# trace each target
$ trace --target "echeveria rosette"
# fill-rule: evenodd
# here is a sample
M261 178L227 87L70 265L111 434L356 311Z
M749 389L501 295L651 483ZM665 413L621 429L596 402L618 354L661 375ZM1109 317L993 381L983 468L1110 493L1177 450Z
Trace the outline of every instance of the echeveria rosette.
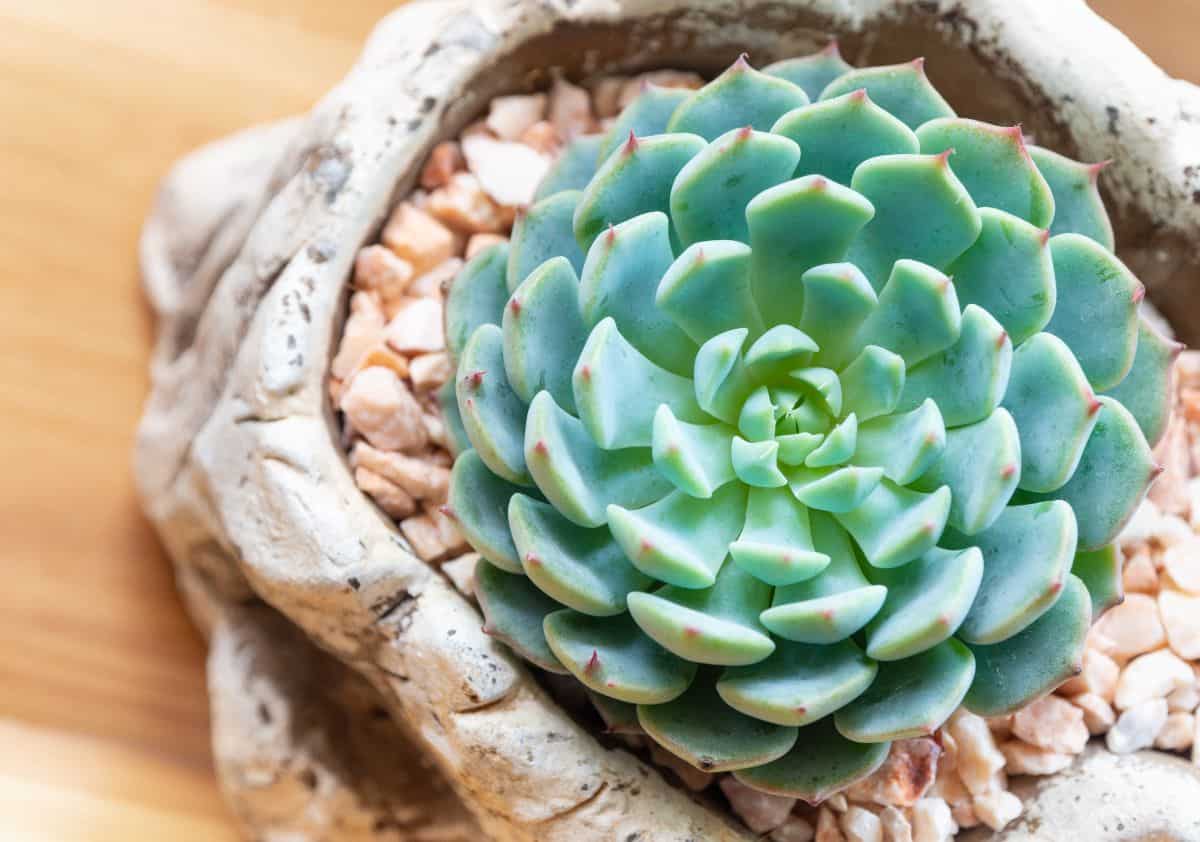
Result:
M750 786L816 801L877 767L892 740L933 732L960 704L987 716L1009 711L1050 690L1076 670L1091 617L1120 596L1119 560L1111 543L1156 474L1150 448L1166 426L1166 383L1175 348L1138 319L1143 288L1117 258L1092 168L1026 145L1020 131L956 117L916 63L854 70L828 51L756 71L742 60L698 92L649 88L616 121L607 137L580 139L564 154L506 244L481 253L464 269L451 290L447 319L457 372L447 410L466 438L453 470L451 505L469 542L482 554L475 583L489 631L544 670L572 673L594 694L605 717L629 727L635 721L662 746L701 769L732 772Z

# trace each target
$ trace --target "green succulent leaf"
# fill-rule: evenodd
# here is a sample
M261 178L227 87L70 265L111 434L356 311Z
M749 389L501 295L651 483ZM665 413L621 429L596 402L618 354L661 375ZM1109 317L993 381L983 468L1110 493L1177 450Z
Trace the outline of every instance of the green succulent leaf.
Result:
M806 366L818 348L817 344L804 332L790 325L780 324L767 331L754 341L746 353L745 362L753 377L761 383L781 378L791 371Z
M751 488L749 492L745 523L739 536L729 547L730 555L738 566L769 585L788 585L809 579L823 571L830 562L829 556L816 550L813 544L808 510L795 499L788 489Z
M771 131L796 141L803 152L795 175L821 175L841 184L849 184L856 169L862 162L881 155L918 153L919 149L917 137L905 124L871 101L864 88L784 114Z
M997 320L980 307L969 303L962 313L961 330L958 339L952 346L909 369L905 380L903 393L898 403L900 409L908 409L930 398L935 402L947 427L958 427L975 423L989 416L999 405L1006 391L1011 370L1013 346L1006 332Z
M855 454L857 443L858 423L856 414L851 413L828 434L822 444L810 453L805 460L805 466L812 468L832 467L843 464Z
M474 450L467 450L462 453L452 468L448 503L464 537L471 546L493 564L507 572L518 574L522 573L521 561L508 526L508 512L510 497L524 489L505 480L490 471Z
M551 650L543 632L543 619L561 608L524 576L506 572L481 558L476 565L474 573L474 592L485 619L484 631L536 666L553 673L563 674L567 672Z
M859 429L857 447L852 459L856 465L880 467L885 477L902 486L910 484L938 462L944 452L947 434L938 406L933 400L926 400L922 405L910 412L876 418L863 423Z
M891 742L863 743L848 740L835 729L833 716L802 728L792 750L777 760L755 767L734 771L734 777L744 784L758 790L782 796L802 799L810 804L819 804L835 793L870 775L880 767L887 758Z
M477 328L464 348L459 363L456 385L456 398L465 431L473 448L490 470L498 476L518 485L530 485L530 475L526 468L523 450L526 404L508 382L503 355L503 333L496 324L484 324Z
M534 196L535 202L564 191L582 190L590 182L596 171L599 161L606 157L600 154L604 139L604 135L594 134L577 136L568 143L550 167L538 186Z
M925 73L923 58L902 64L854 69L838 77L822 91L821 100L827 100L864 88L873 101L914 130L930 120L954 116L954 112L929 81Z
M632 136L603 163L584 191L574 215L574 232L580 247L587 251L606 228L652 211L666 213L669 209L671 187L677 175L686 163L704 148L706 140L693 134L670 133L641 138Z
M953 547L976 546L982 551L984 565L983 578L974 604L957 632L962 639L973 644L992 644L1011 637L1029 626L1054 605L1059 598L1077 548L1077 529L1075 516L1070 506L1060 500L1008 507L989 528L968 538L947 533L943 543Z
M450 379L438 389L437 396L438 404L441 409L446 431L448 449L453 456L457 456L470 449L471 445L458 409L455 379Z
M567 260L575 275L583 268L584 254L575 239L573 229L573 218L582 193L576 190L556 193L535 203L526 211L519 213L514 223L510 242L506 272L507 286L510 293L514 292L531 273L547 261L556 258Z
M663 213L647 213L621 222L595 241L587 256L582 273L579 295L580 312L590 328L609 317L613 318L625 338L652 362L680 376L691 374L697 347L669 316L655 307L659 279L675 260L668 233L669 221Z
M616 734L639 735L644 734L637 717L637 706L630 703L621 701L587 690L587 694L589 699L604 723L606 734Z
M566 519L551 506L521 494L513 494L508 505L507 520L523 571L541 591L563 605L592 616L613 616L626 611L626 598L631 592L651 587L653 580L633 568L605 528L583 528Z
M819 350L813 361L836 370L853 360L861 348L855 340L861 326L878 306L877 296L866 276L854 265L847 263L836 263L813 267L802 276L804 302L800 328L817 343Z
M878 568L889 568L905 565L932 549L943 531L949 511L951 494L946 486L927 494L903 487L884 479L860 505L848 512L835 514L841 525L851 534L871 565Z
M1110 544L1097 550L1077 552L1072 565L1071 571L1085 586L1090 597L1092 618L1097 618L1110 608L1114 607L1122 602L1124 598L1122 575L1123 561L1121 553L1116 544Z
M983 716L996 716L1010 713L1051 691L1064 681L1080 671L1084 646L1091 619L1090 601L1086 587L1076 576L1068 576L1060 599L1034 623L1016 635L993 645L971 645L977 667L975 679L963 702L970 711Z
M877 675L877 665L849 640L825 646L787 642L780 644L771 656L755 664L726 669L717 684L717 692L729 706L749 716L783 726L804 726L824 718L855 699L864 692Z
M972 685L976 667L972 651L952 637L925 651L902 660L880 663L877 677L868 690L834 715L836 726L841 735L857 742L883 742L932 734L957 708Z
M800 502L812 509L829 512L848 512L859 506L878 486L883 477L883 469L876 467L845 466L833 468L795 468L787 474L790 490Z
M868 345L839 375L843 393L843 412L853 411L862 423L891 413L898 407L906 382L906 370L903 359L894 353L878 346Z
M1157 445L1166 431L1171 414L1172 391L1170 385L1172 367L1183 346L1164 337L1144 318L1139 319L1138 343L1133 363L1127 376L1116 386L1107 390L1105 394L1117 400L1132 413L1151 447Z
M1015 215L1040 228L1048 227L1055 214L1054 197L1048 184L1030 158L1019 125L1006 128L970 119L951 117L932 120L920 126L916 131L922 154L937 154L952 150L951 167L965 186L977 205L995 208Z
M556 509L574 523L586 527L599 527L607 522L607 506L611 504L634 507L644 506L667 495L672 485L655 470L650 448L633 448L617 451L606 451L595 444L580 421L560 408L548 392L540 392L530 405L525 433L524 450L530 473L541 492Z
M557 403L570 412L577 410L572 385L572 359L578 357L588 337L588 330L578 311L578 280L574 270L564 257L546 260L525 279L509 299L502 318L503 356L506 374L513 391L526 403L544 389L549 391Z
M875 215L848 252L848 259L861 268L877 290L882 287L896 261L902 259L921 262L943 271L977 240L982 225L979 213L967 190L951 170L944 156L914 155L889 155L870 159L857 167L850 185L875 207Z
M763 72L786 80L803 89L810 100L816 101L825 87L835 79L853 69L841 56L835 41L831 41L827 47L810 55L777 61L763 68Z
M970 609L979 589L983 572L983 558L978 548L971 547L959 552L935 548L902 568L869 570L871 582L888 588L887 598L879 612L866 628L867 654L878 661L896 661L926 651L950 637L958 628Z
M731 240L747 242L750 236L744 212L748 203L763 191L791 178L801 155L800 147L793 141L780 135L740 128L721 135L687 163L679 172L672 187L670 201L672 222L681 242L687 245L709 240Z
M659 406L655 416L652 433L652 452L656 469L681 491L698 498L710 498L715 490L734 478L734 468L731 458L731 444L734 434L731 429L720 424L696 425L681 421L672 413L670 407L666 404Z
M742 406L756 386L750 377L745 364L742 351L748 335L748 328L738 328L716 335L703 344L696 356L694 366L694 385L697 402L702 409L713 417L730 425L737 425Z
M724 564L720 570L713 585L702 589L681 588L669 585L651 593L640 592L628 594L628 609L634 620L643 631L668 651L695 663L731 666L750 664L763 660L775 650L775 644L759 621L759 615L770 605L771 587L735 564Z
M692 96L692 91L687 89L663 87L648 83L636 98L617 117L604 135L598 149L597 162L602 164L632 135L639 138L666 133L670 118L680 105Z
M557 660L587 688L601 695L632 704L660 705L681 696L696 677L697 666L668 652L644 634L627 613L612 617L594 617L568 609L548 613L543 622L545 639Z
M1055 213L1050 229L1050 234L1076 233L1090 237L1111 252L1115 249L1113 230L1097 186L1098 175L1105 163L1089 165L1077 162L1044 148L1031 146L1029 152L1034 163L1048 184L1055 198Z
M745 213L752 252L752 279L754 295L764 320L770 325L799 323L804 313L800 294L803 273L816 266L841 260L875 212L871 202L858 192L821 176L804 176L775 186L761 192L746 205Z
M779 444L774 441L764 441L750 442L736 435L731 442L731 459L736 476L750 488L778 488L788 485L788 478L783 474L778 465Z
M901 357L909 368L953 346L960 337L962 318L954 286L946 275L934 268L916 261L904 259L896 261L888 280L879 295L878 305L863 323L858 335L861 345L873 344L891 351Z
M456 360L461 357L464 348L475 329L484 324L500 324L502 314L509 295L505 280L509 249L508 243L499 243L483 250L465 265L448 291L445 308L447 348Z
M869 582L860 570L851 542L843 529L827 515L819 512L811 512L811 521L814 549L830 558L830 562L820 574L801 582L776 588L771 607L762 613L760 620L765 627L778 636L798 643L831 644L846 639L867 624L878 612L886 596L887 588Z
M797 736L797 728L772 724L743 714L728 706L718 695L713 680L700 676L680 698L666 704L638 706L639 722L650 737L673 754L703 771L716 773L761 765L784 755L792 748Z
M635 567L655 579L684 588L707 588L715 582L730 545L741 529L746 505L746 488L738 483L729 483L718 489L710 499L698 499L676 490L653 504L636 510L612 504L607 509L607 520L613 535Z
M755 333L761 332L762 325L751 287L751 251L745 244L729 239L698 243L685 250L664 273L656 293L655 305L664 313L697 344L702 344L714 336L732 329L748 328Z
M1002 404L1016 422L1020 437L1021 463L1019 488L1029 491L1048 492L1062 487L1073 474L1094 426L1101 406L1075 357L1061 340L1049 333L1040 333L1025 342L1014 353L1008 387Z
M750 67L743 56L722 74L699 90L677 108L668 125L668 131L694 133L710 141L731 130L747 126L762 132L768 132L781 115L795 108L808 104L809 98L801 88L781 78L769 75Z

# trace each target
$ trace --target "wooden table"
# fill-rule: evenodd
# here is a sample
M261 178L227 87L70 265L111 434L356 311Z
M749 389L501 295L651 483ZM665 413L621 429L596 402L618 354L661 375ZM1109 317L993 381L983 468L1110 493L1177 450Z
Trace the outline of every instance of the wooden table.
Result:
M147 386L145 369L152 326L139 292L135 256L137 232L158 180L175 157L206 141L251 123L302 111L346 70L372 22L396 3L387 0L0 0L0 166L5 190L0 215L0 392L0 561L8 579L0 589L0 837L7 842L154 840L222 842L236 837L212 778L201 642L186 621L163 556L138 510L128 466L133 430ZM1200 80L1200 59L1192 44L1200 29L1200 7L1191 0L1108 0L1097 4L1178 75Z

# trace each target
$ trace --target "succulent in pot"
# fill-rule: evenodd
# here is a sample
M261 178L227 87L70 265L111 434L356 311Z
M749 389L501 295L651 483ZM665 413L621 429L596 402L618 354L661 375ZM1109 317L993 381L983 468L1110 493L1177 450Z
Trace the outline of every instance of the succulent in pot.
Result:
M387 712L478 823L462 836L500 840L753 839L707 796L697 799L574 719L499 638L588 691L613 724L641 727L699 763L718 722L754 729L757 756L735 773L753 786L819 796L869 768L887 738L932 726L958 693L975 710L997 710L1048 687L1072 665L1072 645L1086 619L1116 597L1110 550L1065 552L1067 520L1074 522L1076 547L1100 546L1153 470L1144 452L1163 424L1160 376L1173 349L1133 319L1135 283L1118 267L1089 171L1031 143L1088 161L1116 158L1103 180L1120 253L1185 339L1198 335L1190 298L1200 220L1193 123L1200 95L1165 76L1079 2L848 3L843 0L442 0L409 3L378 27L355 70L307 117L236 137L190 157L170 178L142 239L146 281L162 324L136 466L145 506L173 558L189 609L218 642L233 640L241 603L263 601L334 659L367 678ZM372 242L438 142L456 136L492 97L542 87L557 69L576 80L668 67L697 71L717 82L671 127L685 95L650 91L608 136L573 145L504 248L473 264L454 286L449 338L467 408L453 506L490 563L480 568L482 614L356 485L327 392L356 255ZM946 103L1002 127L1024 119L1027 136L902 107L945 108L907 59L925 54ZM721 115L728 84L768 85L767 113ZM812 711L784 711L799 671L776 666L806 654ZM1051 275L1057 300L1017 312L999 291L1020 280L1031 299ZM835 32L859 71L826 56L770 67L820 46ZM938 691L904 705L903 692L866 704L902 674ZM854 143L832 143L838 114L871 118ZM828 746L816 777L805 782L796 745ZM1120 815L1136 823L1160 792L1097 788L1139 800ZM1065 290L1093 267L1119 296ZM1104 838L1099 809L1072 813L1084 838ZM829 209L790 233L771 226L808 206ZM1048 528L1000 528L1006 519L1037 510ZM652 705L647 695L673 674L680 694ZM679 173L690 173L693 201L671 202ZM1191 822L1193 798L1173 798L1169 809ZM742 50L765 68L727 70ZM1037 560L1013 546L1027 541L1048 548ZM255 683L212 680L214 695ZM879 137L899 145L870 150L856 141ZM747 760L739 739L720 762ZM621 657L623 641L657 658ZM735 526L710 523L710 513L736 516ZM1003 252L1034 274L1007 271ZM1006 577L988 558L1014 558ZM1006 285L968 284L997 272ZM425 803L405 807L438 824ZM750 791L723 777L725 795ZM722 169L742 181L713 186ZM893 191L904 177L926 186ZM1039 629L1054 641L1029 646Z
M730 771L751 787L817 801L878 767L893 740L933 733L959 705L986 716L1012 712L1077 672L1090 619L1120 595L1119 564L1112 542L1158 472L1149 447L1163 432L1172 345L1138 320L1144 287L1113 253L1112 229L1096 186L1097 169L1025 143L1021 130L958 117L930 83L920 62L853 69L830 50L755 70L744 56L699 91L647 88L599 138L578 138L547 178L510 239L477 255L451 286L446 323L457 372L444 397L462 435L451 481L451 507L480 560L474 577L488 630L537 667L576 676L608 715L636 721L662 747L704 771Z

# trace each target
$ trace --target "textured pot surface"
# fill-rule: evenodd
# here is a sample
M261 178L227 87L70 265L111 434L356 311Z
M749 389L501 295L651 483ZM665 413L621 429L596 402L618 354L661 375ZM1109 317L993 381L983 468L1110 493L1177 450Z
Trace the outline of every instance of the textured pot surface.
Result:
M625 752L605 748L556 707L512 656L481 633L476 609L410 552L394 528L354 487L325 395L326 368L340 329L351 263L358 248L373 238L394 199L408 190L431 144L461 128L494 93L537 87L555 66L572 76L668 65L713 72L744 50L758 63L811 50L834 32L851 62L882 64L925 54L932 79L962 113L1002 123L1020 122L1040 143L1084 160L1117 159L1106 180L1120 251L1186 339L1200 336L1200 322L1187 308L1200 246L1200 90L1168 79L1126 40L1079 3L1001 0L949 3L816 0L550 0L544 3L447 1L410 4L380 24L356 69L306 118L238 136L182 162L164 188L143 239L143 266L160 325L152 393L139 436L136 469L145 504L179 570L180 581L199 623L221 634L236 618L232 607L258 595L325 650L366 678L491 838L502 840L750 839Z

